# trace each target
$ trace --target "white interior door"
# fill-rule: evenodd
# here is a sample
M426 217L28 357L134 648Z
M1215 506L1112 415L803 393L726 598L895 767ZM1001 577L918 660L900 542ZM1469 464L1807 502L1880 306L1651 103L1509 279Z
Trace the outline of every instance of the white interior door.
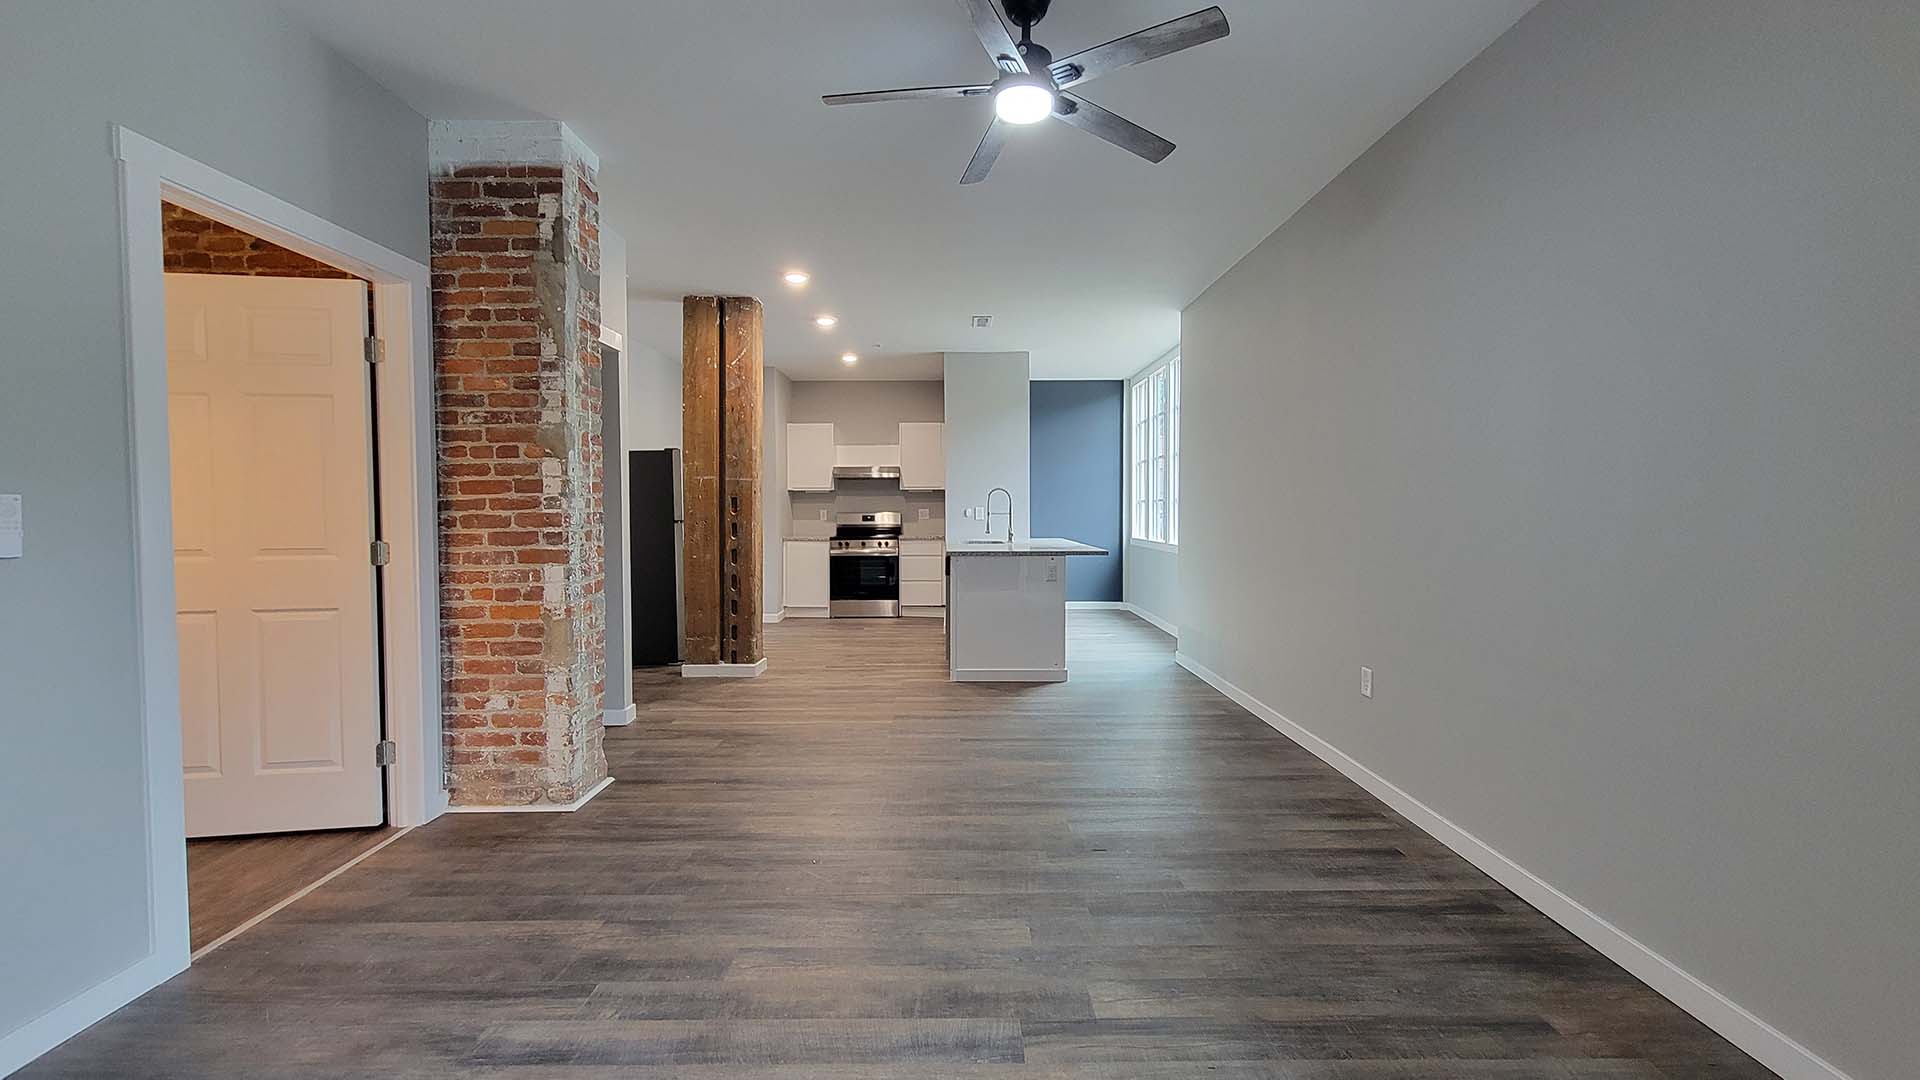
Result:
M380 731L376 621L369 372L365 357L367 286L360 281L167 274L166 278L173 514L187 833L194 837L379 825L384 819L382 773L375 756Z

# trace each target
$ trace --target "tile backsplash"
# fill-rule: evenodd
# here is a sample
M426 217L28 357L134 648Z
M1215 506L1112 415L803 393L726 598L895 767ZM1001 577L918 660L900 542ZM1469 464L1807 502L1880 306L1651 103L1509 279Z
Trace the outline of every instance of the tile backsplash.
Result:
M839 513L897 511L903 515L903 535L908 538L940 536L945 524L944 495L940 492L903 492L894 480L859 480L841 479L832 493L791 492L790 496L791 516L786 535L803 538L830 537L835 529L834 517ZM919 520L920 509L928 510L926 520Z

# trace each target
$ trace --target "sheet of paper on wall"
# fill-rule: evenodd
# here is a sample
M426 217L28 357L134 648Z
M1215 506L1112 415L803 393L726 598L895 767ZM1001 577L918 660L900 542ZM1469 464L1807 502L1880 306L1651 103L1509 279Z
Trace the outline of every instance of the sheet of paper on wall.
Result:
M0 558L21 558L23 551L23 519L22 496L17 494L0 494Z

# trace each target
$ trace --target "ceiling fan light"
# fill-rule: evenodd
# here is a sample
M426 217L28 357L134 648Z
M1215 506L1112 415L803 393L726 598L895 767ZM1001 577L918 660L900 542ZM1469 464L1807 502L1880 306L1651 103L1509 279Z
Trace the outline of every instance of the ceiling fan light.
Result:
M1002 80L995 94L996 113L1001 120L1010 124L1025 125L1036 123L1051 115L1055 105L1054 90L1035 77L1010 76Z

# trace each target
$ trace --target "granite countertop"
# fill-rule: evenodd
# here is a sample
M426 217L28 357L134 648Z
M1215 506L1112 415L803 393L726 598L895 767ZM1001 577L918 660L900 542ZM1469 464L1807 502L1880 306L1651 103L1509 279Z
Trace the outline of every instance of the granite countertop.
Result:
M811 536L785 535L782 540L792 542L811 542L826 543L833 538L828 536ZM903 542L929 541L934 542L941 542L945 539L943 535L914 535L901 537Z
M1064 538L1034 538L1026 541L963 542L949 546L946 553L950 556L975 556L1084 555L1096 556L1111 554L1107 550Z

